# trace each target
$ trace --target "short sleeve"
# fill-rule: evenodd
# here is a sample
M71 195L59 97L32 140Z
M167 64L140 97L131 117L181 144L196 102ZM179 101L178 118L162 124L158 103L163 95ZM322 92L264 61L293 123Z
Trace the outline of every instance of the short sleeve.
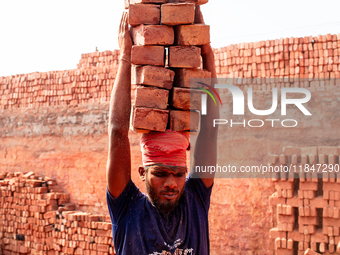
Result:
M191 190L199 200L203 204L206 211L208 213L210 205L210 199L213 185L209 188L207 188L201 178L193 178L193 177L189 175L189 176L186 183L187 187L187 190Z
M138 193L140 192L139 190L132 181L133 180L130 180L121 194L116 198L114 198L111 194L107 188L107 195L106 193L108 209L110 214L111 220L113 225L117 226L122 218L125 216L127 211L133 200L137 198Z

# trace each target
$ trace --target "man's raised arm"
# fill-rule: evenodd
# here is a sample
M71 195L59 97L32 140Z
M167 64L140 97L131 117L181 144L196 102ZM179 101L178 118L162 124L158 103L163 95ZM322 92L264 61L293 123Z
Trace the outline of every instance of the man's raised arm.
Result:
M110 192L114 197L118 197L122 192L131 178L131 165L130 146L128 138L129 122L131 107L131 52L132 42L128 27L128 14L124 11L121 21L118 34L118 39L120 50L120 59L118 71L112 91L110 104L109 121L108 134L109 132L109 147L107 167L106 171L108 188Z
M198 174L201 178L204 183L208 188L212 186L214 179L214 174L206 173L195 173L195 166L201 166L199 167L210 166L216 166L217 158L217 127L213 127L213 119L219 119L219 104L215 105L213 101L210 97L207 97L207 115L201 115L201 125L199 134L197 138L195 147L194 156L194 162L192 172L191 174ZM214 55L212 48L210 44L202 45L202 52L203 68L210 72L212 76L212 81L211 86L214 86L214 83L216 83L216 73ZM196 7L195 23L204 23L203 17L201 12L199 6Z

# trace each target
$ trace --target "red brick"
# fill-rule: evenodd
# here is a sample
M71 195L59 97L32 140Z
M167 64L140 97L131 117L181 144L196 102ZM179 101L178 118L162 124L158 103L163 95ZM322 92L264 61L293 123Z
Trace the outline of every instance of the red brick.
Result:
M132 84L145 85L153 86L167 89L171 89L173 84L175 73L175 72L169 69L163 68L165 67L147 66L133 66L132 69Z
M28 248L24 246L20 246L19 248L19 252L22 253L28 253L29 251L29 249Z
M52 212L48 212L44 214L44 219L48 219L54 217L56 217L57 212L55 211L50 211Z
M280 182L275 182L275 188L278 189L290 189L290 190L294 189L294 183L292 182L278 181Z
M317 217L303 217L299 216L299 224L308 225L317 225L318 223Z
M184 111L175 110L171 110L170 113L170 129L174 131L196 131L198 130L199 118L200 116L198 112Z
M287 223L294 223L295 221L295 216L293 215L285 215L279 214L278 217L278 222Z
M167 3L167 0L130 0L130 4L132 5L133 4L154 4L152 3L157 4L162 4Z
M287 248L290 250L294 249L293 248L293 240L292 239L288 239L287 242Z
M287 198L278 197L276 192L275 194L274 192L274 194L270 196L269 200L269 204L273 206L277 206L276 205L285 203L286 199Z
M195 4L191 3L170 3L168 4L163 4L161 7L161 23L165 25L173 25L190 24L194 23L195 15Z
M141 24L152 25L159 25L160 23L160 7L159 5L149 4L133 4L135 5L130 5L129 10L129 24L132 26L136 26Z
M294 255L294 250L292 249L277 249L276 251L276 255Z
M305 252L304 255L321 255L321 254L311 250L309 247Z
M137 65L149 65L160 66L164 66L164 51L165 53L164 47L160 46L133 46L132 48L131 63Z
M287 198L287 204L288 204L294 207L298 207L303 205L303 200L302 200L297 197L293 197L291 198Z
M276 228L272 228L271 230L270 228L270 232L269 237L272 239L281 238L285 238L286 236L286 232L282 231L280 231Z
M317 197L313 199L310 200L310 206L312 207L319 208L323 208L328 205L328 204L327 200L326 200L322 198L324 197L321 196Z
M304 240L304 235L296 231L291 231L293 232L288 232L288 239L292 239L294 241L299 242L303 242Z
M169 65L170 67L181 68L196 68L200 67L201 61L201 49L197 47L191 46L171 46L169 50Z
M208 3L209 0L169 0L168 3L195 3L197 5L202 5Z
M281 248L281 238L276 238L275 241L275 248L277 249Z
M164 89L159 89L150 87L138 86L136 90L135 105L137 107L144 107L149 108L160 109L165 110L166 109L168 105L168 101L169 91Z
M317 230L312 236L311 234L311 242L315 242L319 243L323 242L328 243L328 236L324 234L323 234L321 230Z
M300 148L287 146L288 147L284 147L283 152L284 155L287 156L293 156L295 154L299 156L301 155L301 150Z
M178 109L185 110L200 110L201 108L201 99L202 91L195 89L191 89L174 87L172 93L172 106Z
M175 34L176 42L174 42L178 45L202 45L210 43L210 26L202 24L194 24L192 25L180 25L175 27Z
M21 178L23 179L27 179L31 176L34 176L34 172L28 172L28 173L23 175Z
M146 108L135 108L132 120L132 127L136 129L150 130L155 131L159 131L164 132L166 129L167 124L168 120L169 111L163 110L154 109Z
M138 25L140 26L132 27L131 29L131 33L134 44L135 45L170 45L174 44L174 31L173 27L162 25Z
M97 251L104 252L108 252L109 250L109 245L103 244L97 244Z
M340 190L340 183L335 183L323 182L323 190L326 191L335 191L339 192Z
M300 182L299 187L300 190L306 190L317 191L318 189L318 183L316 182Z
M340 223L339 219L338 219L323 217L323 226L327 226L340 227Z
M112 233L112 232L111 228L110 230L96 230L96 236L106 237L110 237Z
M338 147L323 146L319 146L321 147L318 147L318 152L319 154L328 155L338 155L339 151L338 153Z
M211 74L209 71L198 69L189 69L186 68L182 69L175 69L175 74L176 72L174 86L179 87L194 88L205 87L197 82L190 84L190 79L193 78L211 78ZM204 79L206 80L202 80L202 82L206 83L210 86L211 84L208 79Z

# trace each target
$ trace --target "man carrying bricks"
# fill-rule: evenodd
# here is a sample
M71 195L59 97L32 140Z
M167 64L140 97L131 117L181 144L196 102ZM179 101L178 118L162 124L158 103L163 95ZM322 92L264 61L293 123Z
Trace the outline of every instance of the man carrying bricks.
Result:
M132 43L128 27L128 14L124 12L119 29L120 63L110 102L109 135L109 151L107 167L107 180L108 184L107 201L112 223L113 238L116 253L120 255L177 254L195 254L205 255L209 254L209 240L208 213L214 175L204 176L200 173L194 173L193 167L187 178L186 151L189 146L188 136L184 133L172 131L160 132L153 132L143 135L141 142L143 157L143 165L138 170L140 177L146 184L147 195L142 194L131 180L131 159L128 135L131 106L131 51ZM209 97L207 103L207 115L201 116L201 127L195 146L193 166L197 165L202 166L216 166L217 155L217 128L212 127L213 119L219 119L219 109ZM212 78L216 78L214 55L210 44L206 44L201 47L202 51L203 67L212 74ZM203 17L197 5L195 23L203 23Z

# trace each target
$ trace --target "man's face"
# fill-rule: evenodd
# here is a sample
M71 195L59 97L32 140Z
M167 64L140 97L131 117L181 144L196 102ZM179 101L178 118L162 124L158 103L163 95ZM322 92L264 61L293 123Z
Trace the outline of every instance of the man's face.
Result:
M186 167L174 167L154 165L146 168L146 179L145 177L146 185L146 190L149 198L153 204L157 207L159 211L165 212L169 212L173 210L178 204L179 200L183 194L187 171Z

